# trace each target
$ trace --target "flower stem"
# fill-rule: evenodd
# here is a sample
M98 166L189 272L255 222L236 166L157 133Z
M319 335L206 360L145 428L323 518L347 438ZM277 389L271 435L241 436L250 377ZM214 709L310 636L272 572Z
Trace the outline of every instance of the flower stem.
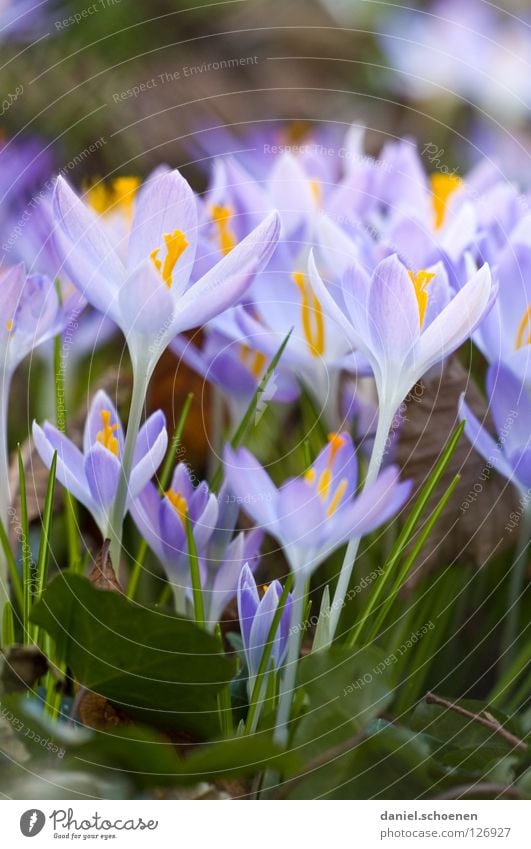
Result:
M329 639L331 644L334 637L349 586L351 576L361 540L361 537L353 537L348 544L331 608L330 614ZM375 439L364 486L370 485L377 477L386 453L389 436L395 412L383 414L380 409Z
M528 560L526 556L531 538L531 501L528 501L524 506L514 560L510 572L507 605L507 612L501 642L501 657L500 666L503 673L514 658L517 650L519 618L522 594Z
M308 581L305 575L296 574L294 585L290 629L288 639L288 647L284 673L281 678L279 702L274 737L274 741L283 747L287 745L289 733L289 722L292 702L294 694L302 634L302 624L308 587Z
M7 439L7 409L10 381L10 376L4 372L0 378L0 520L8 535L8 517L10 500L9 485L9 463ZM2 620L5 606L9 599L8 568L7 558L0 546L0 635L2 631Z
M150 374L147 369L140 366L133 366L133 387L120 476L116 495L109 519L108 535L111 540L110 557L115 570L119 569L123 526L123 521L126 508L130 474L132 469L134 453L141 421Z

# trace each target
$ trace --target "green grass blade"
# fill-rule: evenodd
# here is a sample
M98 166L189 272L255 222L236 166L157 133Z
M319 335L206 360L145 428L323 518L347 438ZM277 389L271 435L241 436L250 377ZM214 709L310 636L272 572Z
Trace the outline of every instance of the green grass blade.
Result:
M12 590L22 617L24 606L24 599L23 586L12 550L9 541L6 531L2 522L0 520L0 541L7 563L10 575Z
M451 498L460 480L460 476L456 475L424 525L412 550L399 571L391 590L388 594L371 629L369 630L367 638L368 643L375 639L391 608L396 598L407 578L420 553L445 507Z
M293 328L288 333L278 350L272 359L264 375L251 400L244 416L232 438L230 443L233 449L238 448L242 442L246 434L258 403L265 390L272 375L277 366L279 361L290 338ZM217 469L210 485L210 490L215 493L220 487L223 474L223 466L221 463Z
M11 602L6 602L4 606L2 620L2 649L5 649L9 646L13 645L15 641L14 614Z
M205 626L205 617L198 556L191 522L188 512L186 512L185 520L191 578L194 607L194 614L197 624L203 627Z
M363 630L389 581L394 574L395 568L411 539L428 502L437 486L449 463L464 429L465 424L463 421L456 429L448 441L435 466L428 480L422 489L398 537L388 558L382 575L369 599L362 616L346 641L348 645L355 645L358 641Z

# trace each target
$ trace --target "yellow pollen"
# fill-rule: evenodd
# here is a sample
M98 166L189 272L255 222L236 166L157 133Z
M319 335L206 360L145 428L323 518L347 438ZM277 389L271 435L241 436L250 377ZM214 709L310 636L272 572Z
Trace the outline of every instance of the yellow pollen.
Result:
M314 483L316 475L315 469L312 467L305 472L304 479L306 483L310 484L310 485Z
M430 176L432 195L432 199L435 218L435 229L441 228L444 223L446 215L448 202L452 194L458 189L462 182L461 178L454 174L449 174L437 172Z
M186 517L188 509L187 499L180 492L170 489L165 492L165 496L166 496L177 513L183 526L186 524Z
M319 180L315 179L310 179L310 185L311 191L314 201L317 206L320 206L322 202L322 186Z
M531 345L531 305L529 305L524 314L519 326L516 339L516 349L520 349L526 345Z
M297 271L292 274L292 278L299 290L301 295L301 317L303 329L307 344L311 355L316 357L322 355L325 349L325 338L324 319L321 305L311 286L309 284L306 276L303 272Z
M211 210L212 218L217 228L217 233L220 250L223 255L227 255L236 246L237 239L230 225L230 221L234 213L231 207L224 205L212 205Z
M119 450L119 444L117 439L114 435L115 432L119 427L117 423L113 425L110 424L111 416L111 412L108 410L102 410L100 414L102 421L103 429L97 433L97 441L101 444L108 450L116 456L118 456Z
M140 179L136 177L118 177L111 182L110 185L102 182L97 183L89 188L86 193L86 198L90 206L100 215L105 215L112 211L117 211L121 212L128 217L132 216L133 203L140 183Z
M327 465L331 467L334 461L338 451L345 445L345 441L344 437L337 433L330 433L328 436L330 447L330 452Z
M322 501L326 501L329 493L330 485L332 480L332 476L331 469L328 467L323 470L320 476L317 488L318 493Z
M327 512L327 517L331 517L337 509L345 493L348 483L347 479L342 479L338 486L332 499L328 507Z
M166 251L166 255L163 262L158 257L161 248L154 249L150 254L150 258L161 275L168 288L171 288L172 282L172 276L175 265L189 244L188 240L183 232L179 230L175 230L171 233L167 233L163 235Z
M419 270L418 272L408 271L409 275L414 287L415 294L417 299L419 314L420 325L422 328L428 304L429 296L426 288L429 282L435 277L435 273L424 270Z
M11 319L7 322L6 326L8 331L11 332L13 329L13 319Z
M256 380L260 377L267 362L267 356L261 352L255 351L246 345L242 344L240 347L240 359L247 367Z
M262 588L263 592L263 594L264 596L267 592L269 588L269 585L265 584L264 584Z

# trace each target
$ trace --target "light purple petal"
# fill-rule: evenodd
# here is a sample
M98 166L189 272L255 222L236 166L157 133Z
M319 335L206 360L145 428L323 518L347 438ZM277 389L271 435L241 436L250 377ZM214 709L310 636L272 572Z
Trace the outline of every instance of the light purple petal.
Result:
M458 409L460 419L466 421L465 429L465 433L474 448L487 462L492 467L509 480L513 478L514 472L508 461L504 456L500 447L493 438L480 423L464 400L464 396L461 396Z
M243 508L254 521L266 529L276 521L276 505L278 492L270 477L253 455L246 449L233 450L227 445L224 456L225 476L236 498L240 499Z
M373 274L368 302L368 312L373 349L381 355L385 361L392 363L400 363L406 358L419 338L420 328L419 308L413 285L407 270L394 255L380 262Z
M174 267L172 279L176 292L182 292L190 277L195 257L197 238L197 206L195 197L188 183L178 170L153 174L138 195L128 248L127 268L131 271L145 263L153 250L160 249L160 258L163 259L165 250L163 236L177 230L183 231L189 244Z
M121 465L117 457L97 441L85 458L84 465L85 473L91 494L94 500L106 511L114 500L120 475Z
M168 439L164 414L159 410L150 416L140 430L137 440L129 485L131 498L135 498L145 485L154 475L164 458L167 449Z
M56 472L57 478L68 491L92 513L96 509L96 505L91 495L85 475L84 466L84 459L82 453L68 438L49 423L45 422L42 429L35 421L33 427L33 438L38 452L45 465L50 468L54 452L57 451L57 467Z
M274 212L196 283L185 292L176 307L174 328L176 333L202 325L235 304L248 288L257 272L264 266L270 257L278 240L279 228L278 214Z

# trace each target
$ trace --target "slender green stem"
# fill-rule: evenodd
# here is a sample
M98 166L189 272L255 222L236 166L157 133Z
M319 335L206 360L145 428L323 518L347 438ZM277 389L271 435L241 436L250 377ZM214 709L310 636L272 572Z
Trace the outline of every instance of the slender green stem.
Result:
M64 364L62 356L62 343L61 336L57 335L54 340L54 365L55 407L57 429L66 434L67 430L67 415L65 389L65 379ZM64 498L65 506L65 517L67 533L67 541L70 569L76 569L81 560L76 503L70 492L65 490Z
M23 578L23 636L24 642L30 644L32 637L32 627L29 621L30 610L33 602L34 582L34 567L29 537L29 528L27 508L26 487L24 465L20 444L17 445L18 458L20 505L21 547Z
M293 578L290 572L287 578L274 615L271 623L266 642L255 680L253 684L247 717L245 727L245 733L250 734L255 733L259 720L260 710L262 703L262 693L264 688L265 678L270 662L274 640L288 597L293 585Z
M330 611L330 641L333 640L344 604L361 539L359 536L351 539L348 544ZM380 411L374 444L364 485L370 485L376 478L379 472L386 452L386 448L393 419L394 413L385 415Z
M517 653L518 631L522 591L525 584L526 571L528 564L527 554L531 537L531 500L524 506L514 560L510 572L507 603L507 613L501 641L501 657L500 666L502 675L513 660Z
M302 633L303 617L308 586L308 581L305 575L297 574L295 578L291 614L291 624L288 639L288 647L284 673L281 678L279 700L274 737L274 741L283 747L287 745L289 734L289 724L291 709L295 688Z
M109 519L108 536L111 540L110 555L115 571L119 568L121 549L124 517L127 501L129 482L133 461L134 453L144 407L145 398L150 377L150 371L140 363L133 367L133 388L119 482L115 499Z
M205 627L205 615L201 584L199 563L192 526L188 512L186 512L185 520L188 550L188 558L189 558L195 619L198 625Z
M4 650L9 646L14 644L15 640L14 617L13 608L10 602L6 602L3 612L2 627L2 641L1 645Z

